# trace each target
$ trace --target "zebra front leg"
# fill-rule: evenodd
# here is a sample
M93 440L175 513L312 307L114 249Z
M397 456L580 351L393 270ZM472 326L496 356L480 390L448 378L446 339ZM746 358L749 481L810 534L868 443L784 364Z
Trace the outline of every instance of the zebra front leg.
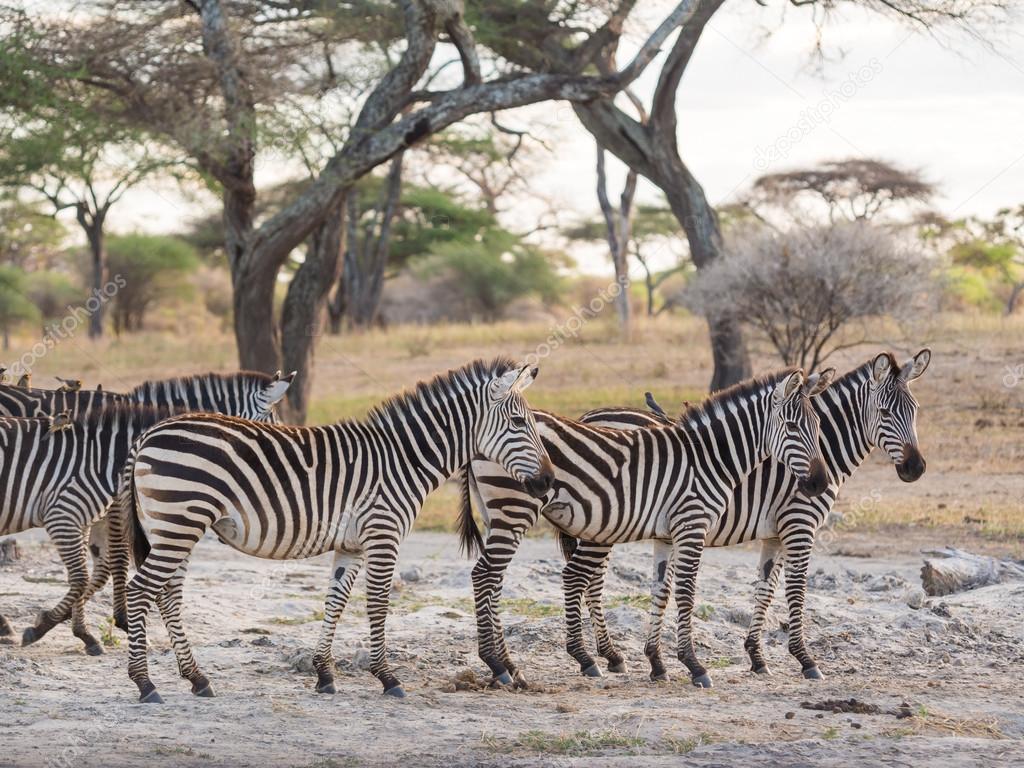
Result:
M651 598L646 635L645 652L651 667L650 677L652 681L663 682L669 679L661 654L661 641L664 619L672 584L672 546L668 543L655 540L653 548L654 561L650 592Z
M813 533L802 530L784 537L783 542L785 557L786 585L786 595L789 611L789 651L801 664L803 676L808 679L821 679L822 675L806 647L804 633L804 608L807 586L807 574L813 539Z
M89 552L92 559L92 574L88 585L73 608L72 615L72 633L84 643L86 654L96 656L103 654L103 646L89 632L85 622L85 606L92 596L103 589L109 576L108 558L106 553L107 527L104 517L91 526L89 536Z
M369 620L371 637L370 670L383 685L385 695L403 698L405 694L400 682L391 669L387 661L386 620L390 605L390 595L396 562L399 537L395 534L393 539L389 536L387 541L366 546L366 572L367 612ZM375 529L374 534L379 535L380 531Z
M187 573L188 561L187 556L157 598L156 601L171 643L179 669L180 676L191 683L191 690L194 695L201 697L213 697L214 693L208 679L200 670L192 652L190 644L184 632L181 616L181 608L184 582Z
M324 617L320 638L314 653L313 662L318 678L316 689L318 693L332 694L336 692L334 684L334 662L332 647L337 624L350 596L356 578L362 563L362 555L345 552L335 552L332 568L332 576L325 603Z
M27 646L37 641L47 634L54 626L68 619L88 584L88 577L84 531L68 510L54 510L43 525L56 546L67 571L69 587L68 591L54 608L39 613L33 626L25 629L22 636L22 645Z
M597 559L591 556L593 552L585 547L577 547L562 570L567 640L565 649L580 665L581 674L590 677L600 677L601 673L594 660L586 650L583 638L582 625L582 607L584 595L596 573L606 561L607 552L599 552Z
M500 597L502 590L504 574L522 539L525 529L520 527L509 529L496 529L492 527L485 541L483 552L472 569L472 574L478 634L478 655L492 672L492 684L508 685L513 683L514 678L524 684L523 678L512 662L506 645L500 620Z
M755 590L755 606L744 645L751 661L751 671L760 674L771 674L763 655L762 636L768 610L772 601L783 565L783 559L780 552L781 546L778 538L763 540L758 569L758 579Z
M612 642L608 632L603 610L603 595L604 583L610 557L611 547L592 543L580 544L580 548L587 547L593 555L597 555L603 549L603 558L599 567L597 567L585 592L585 597L591 618L598 654L608 662L608 670L613 673L621 674L627 672L624 658Z
M126 588L129 565L129 552L128 529L130 521L128 515L133 514L132 509L123 509L118 500L114 500L107 517L107 539L106 546L107 564L111 574L113 597L113 610L114 624L124 632L128 632L126 598Z
M698 687L711 688L712 683L705 667L699 662L694 649L692 633L692 616L695 600L697 575L705 543L709 521L705 516L695 520L687 521L688 514L682 514L673 533L675 562L675 595L678 613L677 634L677 656L689 670L693 684Z

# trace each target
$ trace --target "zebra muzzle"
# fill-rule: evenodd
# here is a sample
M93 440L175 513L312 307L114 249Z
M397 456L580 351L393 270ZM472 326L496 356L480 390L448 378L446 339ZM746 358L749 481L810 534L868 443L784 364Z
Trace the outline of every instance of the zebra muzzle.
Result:
M809 466L808 474L799 481L799 491L809 497L815 497L820 495L828 488L828 476L823 463L820 459L814 459Z
M551 488L554 478L554 473L550 463L545 463L537 474L526 479L523 484L528 493L537 498L543 497Z
M913 482L919 479L924 473L926 469L926 462L917 447L908 443L903 446L903 456L902 461L896 464L896 470L900 479L905 482Z

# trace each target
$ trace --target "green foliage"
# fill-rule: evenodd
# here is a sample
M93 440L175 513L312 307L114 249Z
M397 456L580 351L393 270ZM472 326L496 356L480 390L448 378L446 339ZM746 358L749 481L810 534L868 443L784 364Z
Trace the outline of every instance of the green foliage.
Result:
M83 299L83 290L66 274L55 271L38 271L27 275L25 281L25 291L27 296L39 311L43 321L47 323L65 314L69 305L79 302Z
M108 248L109 272L111 276L119 275L124 280L113 301L113 314L116 332L140 330L146 311L154 301L178 298L190 295L193 289L186 279L187 274L195 270L199 263L195 252L189 244L175 237L134 234L111 238Z
M0 268L0 330L3 334L4 349L9 348L8 336L12 327L20 322L33 321L38 319L39 312L25 294L25 274L19 268L3 265Z
M61 243L65 235L64 227L58 220L41 212L38 206L26 203L12 196L0 203L0 262L21 268L42 269L52 266L59 259Z

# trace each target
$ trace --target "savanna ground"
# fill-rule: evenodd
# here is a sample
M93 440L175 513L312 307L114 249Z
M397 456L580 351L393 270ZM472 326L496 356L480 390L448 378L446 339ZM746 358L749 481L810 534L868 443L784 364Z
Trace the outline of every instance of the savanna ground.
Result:
M412 765L733 765L750 759L787 765L924 764L1010 765L1024 763L1024 583L1011 583L919 603L921 551L948 545L1002 557L1024 558L1024 323L946 315L911 329L874 329L902 359L927 343L934 351L931 368L914 388L921 405L918 430L929 471L909 486L876 454L845 488L838 507L845 517L822 541L812 561L807 633L826 680L805 682L787 652L781 589L766 638L773 677L752 676L742 646L757 561L753 547L708 551L701 573L695 636L717 687L698 691L670 655L670 683L649 683L641 644L651 555L647 546L622 547L615 553L607 591L611 632L627 656L628 673L586 680L563 650L558 547L543 531L527 541L506 578L504 614L510 646L532 686L528 691L487 690L473 683L486 670L476 657L468 560L460 559L451 527L458 493L447 486L432 497L402 555L389 630L390 652L409 695L403 702L381 697L378 683L364 670L368 638L361 587L342 620L335 646L339 670L337 696L316 696L309 664L329 569L321 559L284 564L247 559L210 540L201 543L186 586L185 623L218 698L196 700L179 678L158 617L151 617L151 669L166 705L139 705L124 668L125 639L115 629L104 657L87 658L65 625L33 647L0 646L0 764L221 765L264 763L301 766ZM631 344L616 342L610 328L596 320L541 361L541 376L527 395L534 406L572 415L605 404L639 404L648 388L670 409L701 396L711 373L704 328L696 321L668 318L639 325ZM542 323L395 329L356 336L325 337L319 347L312 423L359 415L383 396L422 377L479 356L529 354L552 332ZM192 334L135 336L96 344L70 339L35 364L35 384L46 385L50 375L74 376L110 389L124 389L146 378L233 367L231 337L210 331ZM60 594L64 573L54 549L39 535L20 536L24 560L0 569L0 606L19 631ZM844 351L828 362L844 371L884 346L876 342ZM108 612L109 590L89 607L90 623L100 625ZM825 703L852 699L879 710L847 712ZM764 350L754 357L757 371L776 366Z

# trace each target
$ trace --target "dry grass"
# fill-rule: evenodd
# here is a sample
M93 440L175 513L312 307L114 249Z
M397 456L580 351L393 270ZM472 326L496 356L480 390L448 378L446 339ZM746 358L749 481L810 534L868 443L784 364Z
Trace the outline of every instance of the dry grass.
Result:
M839 508L858 512L848 524L859 527L887 525L956 526L998 539L1024 540L1024 487L1019 474L1024 450L1024 356L1018 341L1024 334L1024 319L973 315L950 315L928 318L911 331L880 325L869 334L880 341L846 350L828 362L844 371L880 349L891 348L903 357L927 344L934 350L932 368L914 388L922 407L918 430L930 468L920 483L905 487L889 474L879 486L880 502L860 507L845 494ZM504 354L521 357L553 347L540 361L541 375L527 394L533 406L573 416L604 404L643 406L643 392L650 389L669 412L677 412L685 401L701 398L710 379L711 363L703 322L693 318L665 317L652 320L638 317L632 342L624 343L604 319L587 322L577 336L552 345L554 325L518 323L479 325L405 326L322 339L318 347L310 424L362 416L375 402L421 378L476 358ZM150 378L209 370L230 371L236 364L233 338L221 330L191 336L145 333L93 343L83 338L64 341L36 362L34 376L37 385L47 386L55 375L84 379L87 386L124 389ZM450 483L429 499L418 524L424 530L451 530L458 501L458 489ZM780 365L766 348L754 349L754 370L765 371ZM36 339L16 338L6 358L11 361L32 347Z

